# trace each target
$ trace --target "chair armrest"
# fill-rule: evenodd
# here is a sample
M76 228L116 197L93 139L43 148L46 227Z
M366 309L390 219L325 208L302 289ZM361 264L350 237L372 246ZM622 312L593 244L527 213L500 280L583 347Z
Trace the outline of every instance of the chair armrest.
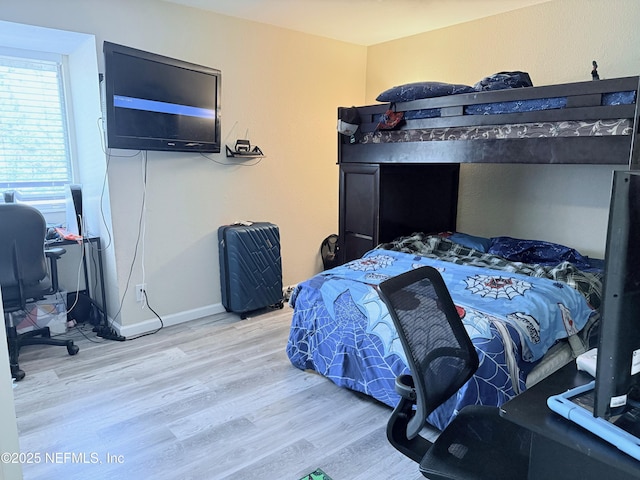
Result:
M59 259L62 255L66 253L66 249L62 247L53 247L51 248L46 248L45 250L45 254L47 258L55 260Z
M398 394L402 397L415 403L417 397L415 387L412 376L408 374L402 374L396 377L395 384L395 389Z
M57 292L59 288L58 278L57 261L62 255L66 253L66 249L62 247L54 247L50 248L44 248L45 256L49 259L51 275L52 292Z
M415 414L413 407L416 403L406 398L401 398L398 404L394 410L387 424L387 439L394 448L417 463L420 463L422 459L429 450L433 444L428 440L419 434L409 439L407 432L409 423Z

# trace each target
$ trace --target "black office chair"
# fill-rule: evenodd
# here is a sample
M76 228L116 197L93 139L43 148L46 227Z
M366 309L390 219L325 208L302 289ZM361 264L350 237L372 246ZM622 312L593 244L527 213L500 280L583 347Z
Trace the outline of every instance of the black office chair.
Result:
M63 247L45 249L46 222L41 213L36 209L25 204L8 203L0 205L0 281L12 377L18 381L24 379L25 373L19 368L18 359L21 346L40 344L65 346L69 355L76 355L80 349L70 339L51 339L48 327L40 328L21 334L17 334L16 323L19 317L14 314L26 310L27 303L35 301L58 291L57 259L66 252ZM49 261L49 270L47 266L47 257Z
M421 267L380 283L379 290L396 327L406 355L411 375L401 375L396 380L396 390L402 396L388 423L387 434L390 443L398 450L418 463L422 474L432 480L523 479L527 477L531 435L500 416L499 408L487 406L468 406L464 407L433 443L420 435L429 414L453 395L470 379L478 367L478 356L439 272L431 267Z

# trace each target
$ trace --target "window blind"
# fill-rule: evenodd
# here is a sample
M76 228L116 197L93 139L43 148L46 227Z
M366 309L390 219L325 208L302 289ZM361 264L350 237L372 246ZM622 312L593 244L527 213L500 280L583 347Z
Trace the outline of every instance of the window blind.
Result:
M72 182L72 176L68 137L61 64L51 61L0 56L0 190L15 190L22 201L32 201L52 200L64 198L64 185Z

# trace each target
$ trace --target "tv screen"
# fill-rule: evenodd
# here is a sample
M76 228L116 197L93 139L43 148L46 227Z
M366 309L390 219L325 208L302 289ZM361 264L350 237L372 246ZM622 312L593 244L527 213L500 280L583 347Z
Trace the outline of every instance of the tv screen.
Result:
M614 171L605 257L605 266L598 350L594 416L606 418L623 413L631 405L637 405L640 398L640 316L640 171Z
M107 144L109 148L126 149L218 153L220 149L220 108L221 74L219 70L104 41L103 49L105 60L105 89Z

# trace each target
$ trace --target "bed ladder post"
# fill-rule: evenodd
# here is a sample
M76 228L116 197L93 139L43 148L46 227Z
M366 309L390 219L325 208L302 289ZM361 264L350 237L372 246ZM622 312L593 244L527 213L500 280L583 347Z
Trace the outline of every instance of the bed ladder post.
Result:
M640 135L639 131L640 127L640 75L638 78L638 86L636 90L635 108L633 121L632 123L631 144L629 162L629 170L635 170L640 169Z

